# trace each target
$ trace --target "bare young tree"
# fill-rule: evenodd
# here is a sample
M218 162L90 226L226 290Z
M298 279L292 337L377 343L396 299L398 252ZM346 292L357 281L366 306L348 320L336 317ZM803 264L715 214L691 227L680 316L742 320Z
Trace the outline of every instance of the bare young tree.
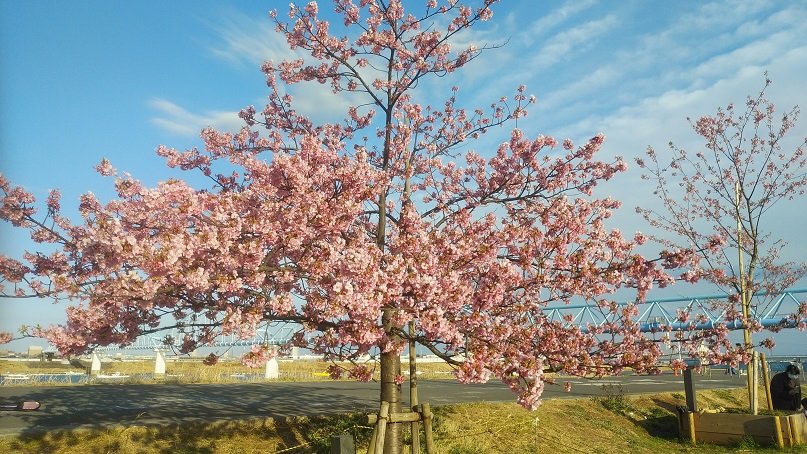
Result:
M807 138L794 143L789 136L796 124L799 112L798 106L778 115L773 104L764 94L772 82L766 75L764 87L756 96L749 96L743 106L728 105L695 121L689 120L694 130L705 141L703 150L692 152L678 147L670 141L668 154L661 154L648 147L646 159L636 159L638 165L646 171L643 177L657 184L654 193L662 202L661 209L636 208L652 227L673 235L653 237L666 248L692 248L701 255L701 270L692 270L693 279L702 278L718 286L731 296L726 310L726 321L740 321L746 329L745 345L739 348L746 352L751 348L750 332L762 330L762 326L753 316L765 310L774 296L751 298L760 293L774 295L791 286L805 274L805 263L783 262L780 256L786 241L770 235L771 208L780 201L791 201L804 195L807 184L806 161L804 151ZM804 317L807 313L807 304L802 304L798 312L784 319L781 326L795 324L804 329ZM772 341L766 340L765 345L772 346Z

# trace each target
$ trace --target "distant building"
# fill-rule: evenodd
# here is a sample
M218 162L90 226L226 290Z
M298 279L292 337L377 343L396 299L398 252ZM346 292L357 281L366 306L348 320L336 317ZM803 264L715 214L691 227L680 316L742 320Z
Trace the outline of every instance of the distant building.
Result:
M42 356L43 348L40 346L35 346L33 345L28 347L27 356L29 359L32 358L41 358Z

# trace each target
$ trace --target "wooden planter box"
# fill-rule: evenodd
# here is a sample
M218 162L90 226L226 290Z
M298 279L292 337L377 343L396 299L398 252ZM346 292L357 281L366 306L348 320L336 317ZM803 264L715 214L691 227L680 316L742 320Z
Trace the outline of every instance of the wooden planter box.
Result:
M785 416L756 415L724 413L708 413L690 412L683 409L679 413L679 424L682 438L690 440L694 443L703 442L725 445L735 444L743 438L751 438L759 444L783 447L790 447L800 444L807 443L807 417L801 413Z

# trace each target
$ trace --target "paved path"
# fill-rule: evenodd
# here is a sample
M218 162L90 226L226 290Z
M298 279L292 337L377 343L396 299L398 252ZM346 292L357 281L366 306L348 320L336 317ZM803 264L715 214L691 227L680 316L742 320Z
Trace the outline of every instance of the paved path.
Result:
M25 434L65 428L94 428L120 424L161 424L185 422L307 415L357 411L369 413L377 408L378 384L341 381L305 383L282 382L247 384L128 385L124 384L37 387L38 386L0 387L0 401L37 400L43 404L37 412L0 412L0 434ZM557 386L547 386L544 399L584 397L619 392L627 394L673 392L683 392L683 378L667 374L658 376L625 376L594 380L571 379L573 387L570 393L563 392L563 381ZM499 382L471 385L462 385L452 380L423 380L419 387L420 400L430 402L433 406L451 403L477 401L514 401L515 395ZM720 375L696 377L696 389L737 387L743 385L743 380ZM408 399L408 386L404 385L403 395Z

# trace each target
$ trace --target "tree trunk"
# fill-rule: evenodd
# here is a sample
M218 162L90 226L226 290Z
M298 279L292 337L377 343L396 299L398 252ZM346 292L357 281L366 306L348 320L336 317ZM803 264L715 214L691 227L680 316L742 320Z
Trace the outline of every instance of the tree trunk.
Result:
M401 412L401 386L395 383L396 377L401 375L401 366L400 355L395 351L389 351L391 352L381 353L380 363L381 387L381 401L388 402L390 405L389 409L390 413L397 413ZM384 447L384 454L400 454L402 449L401 423L396 423L388 425L386 433ZM390 327L390 319L392 315L392 309L384 309L382 317L382 322L388 334L391 332Z

